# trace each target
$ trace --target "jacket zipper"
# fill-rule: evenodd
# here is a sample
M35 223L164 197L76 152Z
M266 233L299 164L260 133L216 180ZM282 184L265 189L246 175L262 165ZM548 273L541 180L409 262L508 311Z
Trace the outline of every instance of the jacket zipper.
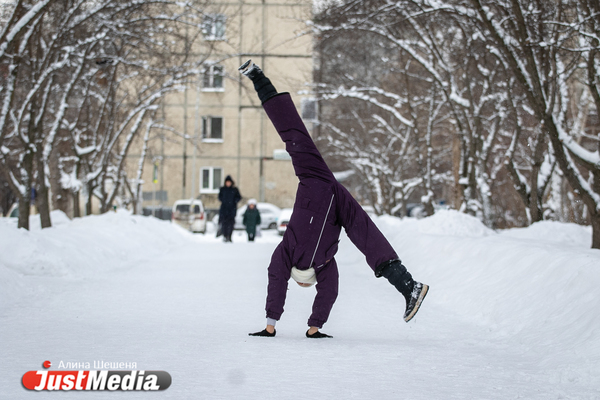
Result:
M332 196L323 224L319 237L317 242L316 247L314 252L310 263L309 264L309 268L311 268L319 246L320 242L328 216L329 215L332 204L335 194L332 194Z

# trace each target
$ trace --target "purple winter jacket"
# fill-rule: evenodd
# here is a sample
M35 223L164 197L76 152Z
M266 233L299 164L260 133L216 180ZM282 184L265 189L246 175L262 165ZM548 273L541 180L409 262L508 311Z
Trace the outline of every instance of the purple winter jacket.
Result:
M299 179L299 183L292 215L281 243L274 252L268 269L269 277L266 311L268 318L279 320L283 310L291 268L295 266L302 271L314 266L317 280L316 289L317 292L308 325L320 327L326 322L338 294L338 271L334 256L337 251L341 228L344 227L349 238L366 257L366 261L373 270L382 263L397 258L397 254L363 209L343 186L336 180L317 149L298 113L289 93L281 93L264 102L263 107L286 146L286 150L290 154L296 175Z
M288 93L282 93L266 102L263 106L267 114L286 145L286 150L291 156L295 172L300 181L298 187L292 215L283 238L283 243L289 251L291 265L301 269L323 265L335 255L341 230L341 225L337 224L336 217L335 187L338 183L324 161L307 131Z

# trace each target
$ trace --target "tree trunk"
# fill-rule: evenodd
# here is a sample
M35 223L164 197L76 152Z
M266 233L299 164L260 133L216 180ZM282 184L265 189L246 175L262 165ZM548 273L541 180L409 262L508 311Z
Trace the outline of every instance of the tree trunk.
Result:
M108 210L108 193L106 193L106 180L107 180L106 176L107 172L105 172L101 180L100 186L99 189L101 195L100 200L100 214L105 214Z
M463 202L464 197L463 192L463 187L460 182L461 175L460 174L461 150L461 141L458 135L453 135L452 142L452 168L454 180L453 193L453 209L460 209Z
M18 228L23 228L29 230L29 226L30 206L31 205L30 200L30 194L29 192L24 196L19 196L19 207Z
M540 131L534 150L530 184L531 191L529 195L530 196L529 203L531 219L531 224L543 220L543 213L542 208L544 189L539 187L539 175L544 161L544 157L547 147L544 133Z
M80 204L80 190L76 190L78 191L71 191L72 195L73 213L73 218L79 218L81 217Z
M81 218L80 201L80 196L81 188L80 186L75 189L68 190L71 194L73 211L72 214L73 218ZM79 158L75 166L75 176L78 177L80 176L81 166L81 161Z
M19 215L18 228L23 228L29 230L29 221L31 201L31 194L33 179L33 163L35 155L32 150L28 148L23 158L21 167L25 172L24 180L23 184L24 188L24 193L19 193Z
M600 213L598 212L592 213L590 210L590 217L592 229L592 245L591 247L596 249L600 249Z
M42 229L51 227L49 196L49 191L47 185L46 185L44 164L42 158L42 150L40 145L36 153L37 163L37 185L38 187L36 201L36 206L40 215L41 225Z
M427 216L431 216L433 215L435 211L431 200L431 196L428 196L428 201L427 201L423 203L425 215Z
M530 223L540 222L543 218L542 209L541 211L539 199L541 198L541 195L538 191L537 182L540 169L540 164L539 166L537 163L532 166L530 186L529 200L528 204L529 208L529 214L531 219Z
M38 179L38 185L39 185L37 193L36 204L37 209L40 215L41 225L42 229L47 228L52 226L50 216L49 196L49 192L47 186L44 181L44 177L43 176Z
M573 189L579 193L583 202L587 207L592 222L593 238L592 248L596 248L600 249L600 214L598 210L599 204L597 204L593 196L583 188L577 176L578 171L576 170L577 166L573 164L568 160L566 152L568 151L563 145L561 140L558 134L558 130L551 116L547 115L545 119L549 137L554 150L557 162L567 180ZM600 169L596 169L589 172L593 175L595 182L590 189L597 194L600 189Z
M92 203L94 186L93 185L91 182L88 182L87 186L88 186L87 190L88 192L88 196L86 204L86 215L91 215L92 213Z
M596 204L595 208L591 207L592 203L588 207L588 211L592 227L592 248L600 249L600 205ZM592 188L596 193L600 193L600 169L591 172L593 179Z

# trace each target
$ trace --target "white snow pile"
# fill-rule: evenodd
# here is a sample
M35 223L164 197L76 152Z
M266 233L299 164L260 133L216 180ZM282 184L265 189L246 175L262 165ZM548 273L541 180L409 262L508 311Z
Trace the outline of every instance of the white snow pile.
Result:
M455 313L480 323L492 326L501 333L510 334L523 330L535 334L541 329L563 329L563 334L574 340L581 334L588 334L589 324L581 321L591 319L592 310L600 309L600 296L594 295L600 285L600 251L590 249L591 229L579 225L554 222L537 223L527 228L505 230L499 234L487 228L475 218L453 211L442 211L431 217L416 221L408 220L399 221L389 217L379 219L380 228L389 237L393 237L392 243L409 269L418 268L418 276L432 283L432 296L438 296Z
M494 233L494 231L488 228L478 219L472 216L453 210L440 210L430 217L418 222L418 229L420 233L439 235L446 235L462 237L473 237L486 236Z
M481 325L512 342L523 343L535 343L542 360L554 346L563 346L574 354L589 356L587 367L600 371L600 321L598 314L600 299L597 292L600 285L600 250L589 249L591 242L591 229L583 226L553 222L536 223L527 228L505 230L499 234L486 228L474 218L451 211L444 211L423 220L391 223L391 218L379 219L381 229L389 237L396 235L393 243L403 261L416 276L432 285L431 298L445 305L450 313Z
M432 216L426 218L420 219L409 218L401 219L387 215L382 216L377 218L378 224L387 227L389 240L389 235L393 236L401 232L408 232L430 235L460 237L481 237L491 235L497 235L494 231L486 227L481 221L474 217L454 210L439 210Z
M169 223L120 211L70 221L63 215L53 213L54 228L24 231L0 219L0 344L4 361L0 367L3 391L11 399L40 393L26 393L19 383L23 372L35 369L43 359L83 361L138 361L141 369L164 369L173 375L173 385L161 395L167 398L265 398L294 399L313 397L400 399L484 398L491 399L600 398L600 250L590 249L591 233L590 227L544 221L525 228L494 232L474 218L452 211L442 211L422 220L380 217L375 220L415 278L432 286L419 315L407 325L401 319L405 301L384 279L375 279L364 258L347 238L343 236L337 258L340 275L340 294L324 330L335 339L314 342L303 337L315 290L289 285L285 312L277 325L277 338L249 338L246 333L264 329L264 301L269 257L280 239L275 231L267 231L254 243L248 243L244 232L235 232L233 244L223 243L211 233L195 236ZM145 398L144 393L122 393L127 398Z
M39 216L31 217L31 230L17 229L7 224L0 224L0 241L2 248L0 252L0 264L22 275L41 275L78 277L90 271L97 273L97 269L108 270L126 266L142 258L147 258L176 243L181 236L181 231L169 222L133 215L126 211L113 212L76 219L72 221L61 211L53 211L50 216L55 226L42 230L39 226Z
M560 243L567 243L573 245L580 245L586 247L591 246L591 226L583 226L572 223L563 223L552 221L539 221L526 228L516 228L500 232L503 236L521 239L527 239Z
M59 210L55 210L51 212L51 222L53 227L56 227L64 225L69 224L71 221L67 215L63 212ZM30 230L34 231L41 230L40 214L35 214L30 216L29 221L29 226Z
M125 211L113 212L76 219L72 221L61 211L52 211L51 216L53 227L41 230L39 215L30 216L30 231L16 228L15 222L7 218L0 219L0 290L3 302L24 294L22 282L18 277L41 276L62 277L76 279L87 275L124 267L157 254L176 243L181 237L182 231L168 222L132 215Z

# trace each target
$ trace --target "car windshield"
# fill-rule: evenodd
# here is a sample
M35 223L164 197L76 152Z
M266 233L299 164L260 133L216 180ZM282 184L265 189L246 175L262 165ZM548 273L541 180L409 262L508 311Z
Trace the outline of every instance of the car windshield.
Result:
M190 205L188 204L180 204L176 206L176 211L182 213L189 213L190 211ZM200 206L196 204L195 206L194 204L194 213L200 213Z

